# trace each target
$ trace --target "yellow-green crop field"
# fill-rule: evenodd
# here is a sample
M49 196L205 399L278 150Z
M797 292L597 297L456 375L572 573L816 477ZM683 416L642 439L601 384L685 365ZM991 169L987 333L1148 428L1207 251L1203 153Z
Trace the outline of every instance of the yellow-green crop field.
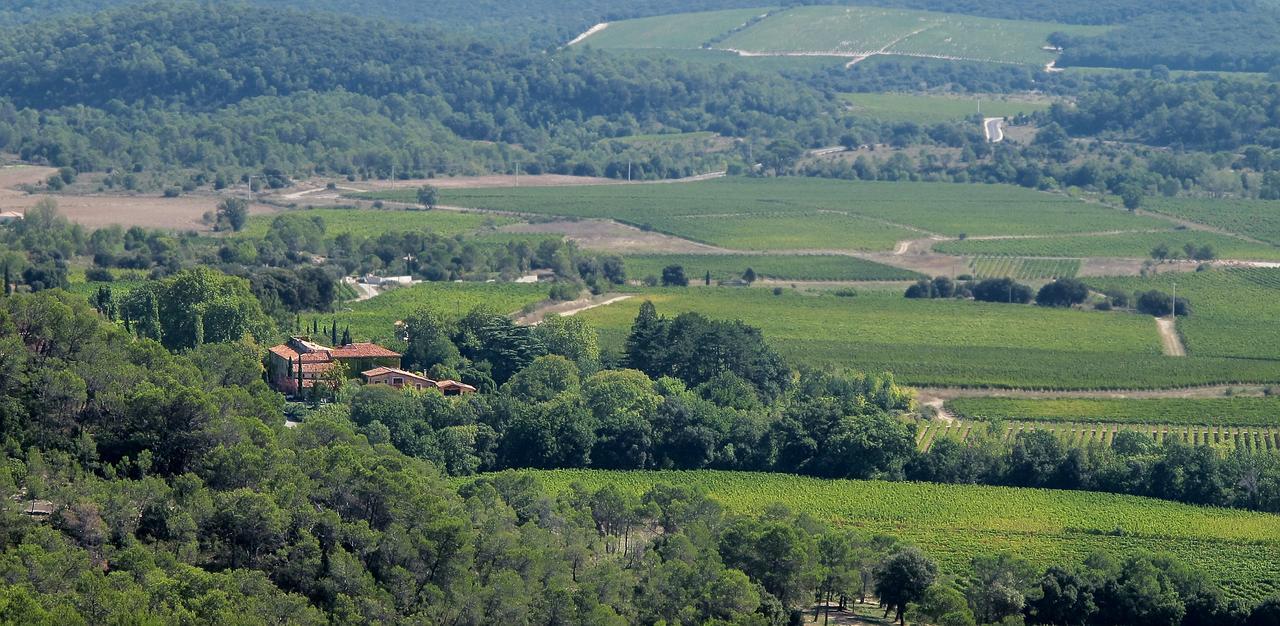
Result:
M777 502L835 524L891 534L919 546L938 559L946 571L965 573L972 557L997 551L1014 551L1042 567L1057 563L1078 562L1095 550L1120 555L1140 550L1168 552L1206 572L1233 596L1254 601L1280 591L1280 516L1258 513L1193 506L1138 497L1096 493L998 487L817 479L790 475L707 471L625 472L566 470L527 472L555 492L566 490L575 482L596 490L608 483L638 495L660 482L704 488L732 513L754 514Z

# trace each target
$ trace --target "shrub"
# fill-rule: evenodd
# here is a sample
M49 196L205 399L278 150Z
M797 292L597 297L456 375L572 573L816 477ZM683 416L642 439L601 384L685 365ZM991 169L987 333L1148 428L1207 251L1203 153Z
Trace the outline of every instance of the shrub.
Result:
M557 282L551 288L549 294L549 299L557 301L571 301L576 299L581 292L581 287L575 283L569 282Z
M85 279L90 282L114 282L114 275L107 269L99 267L96 267L85 270Z
M1040 306L1053 307L1069 307L1084 302L1089 292L1088 286L1078 280L1071 278L1064 278L1045 285L1040 289L1036 296L1036 304Z
M1171 306L1175 309L1178 316L1190 316L1189 302L1184 298L1177 298L1175 303L1169 294L1155 290L1151 290L1139 295L1135 306L1139 312L1159 317L1171 314Z
M987 302L1012 303L1026 304L1032 301L1032 291L1030 287L1020 284L1009 278L983 280L971 289L975 300Z

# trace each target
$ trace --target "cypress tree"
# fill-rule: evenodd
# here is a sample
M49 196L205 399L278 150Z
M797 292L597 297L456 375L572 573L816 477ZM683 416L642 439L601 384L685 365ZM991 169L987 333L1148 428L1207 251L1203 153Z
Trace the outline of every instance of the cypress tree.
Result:
M342 345L348 345L353 343L352 338L349 327L348 325L344 330L342 335L341 342Z
M626 352L629 366L655 377L662 369L665 353L667 321L657 315L655 306L649 301L645 301L641 306L626 342Z
M338 345L338 333L336 321L337 320L333 320L330 331L331 345Z
M704 281L706 286L710 286L711 284L711 274L709 270L708 270L705 275Z
M193 320L194 341L194 345L198 347L204 343L204 335L203 314L197 311L194 315Z
M7 262L4 267L4 287L3 292L6 296L11 294L13 289L11 278L11 267Z

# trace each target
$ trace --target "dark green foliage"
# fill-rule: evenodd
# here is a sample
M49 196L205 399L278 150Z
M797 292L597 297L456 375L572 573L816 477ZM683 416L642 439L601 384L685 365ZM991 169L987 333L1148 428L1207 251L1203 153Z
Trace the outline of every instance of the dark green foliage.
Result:
M1177 316L1186 316L1191 314L1189 302L1183 298L1177 298L1175 303L1172 295L1156 290L1151 290L1138 294L1136 298L1135 308L1142 313L1158 317L1170 315L1176 309Z
M182 271L170 278L149 283L132 291L121 303L121 314L137 323L138 332L143 336L155 339L174 351L195 346L197 334L194 323L200 320L203 340L211 342L236 341L247 336L265 338L271 326L246 281L206 268L195 268Z
M1019 283L1009 278L983 280L972 287L972 293L975 300L987 302L1025 304L1031 302L1033 293L1030 287Z
M1037 294L1035 301L1037 305L1051 307L1068 307L1083 303L1089 294L1089 287L1079 280L1067 278L1057 280L1042 287Z
M662 269L661 285L669 287L681 287L688 286L688 280L685 275L683 267L678 265L670 265Z
M876 580L876 592L887 608L886 617L890 610L896 611L896 619L902 622L907 604L919 600L927 589L934 583L938 573L937 565L927 556L916 548L906 548L896 552L883 562L877 571Z

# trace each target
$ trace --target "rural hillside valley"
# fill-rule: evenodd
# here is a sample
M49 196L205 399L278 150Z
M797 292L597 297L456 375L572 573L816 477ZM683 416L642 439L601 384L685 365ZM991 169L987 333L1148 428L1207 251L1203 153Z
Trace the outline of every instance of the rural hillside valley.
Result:
M1275 0L787 0L4 0L0 14L0 625L865 626L1280 626L1280 3Z

